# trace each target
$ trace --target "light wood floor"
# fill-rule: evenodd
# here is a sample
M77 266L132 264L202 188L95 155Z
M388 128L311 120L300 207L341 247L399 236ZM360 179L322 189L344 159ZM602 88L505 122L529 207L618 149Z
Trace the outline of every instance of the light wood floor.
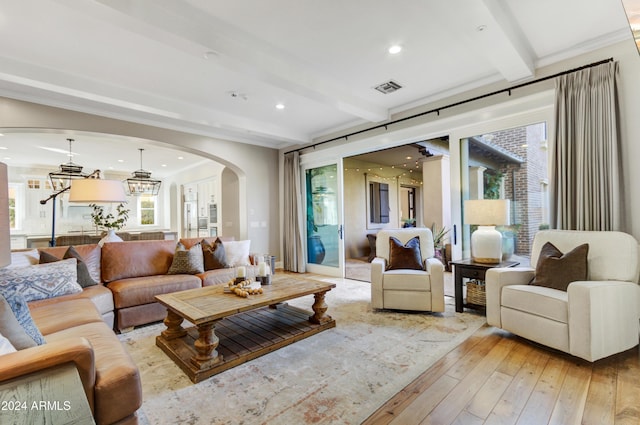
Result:
M587 362L537 345L493 327L484 326L465 342L445 356L367 419L364 424L395 424L402 425L425 424L463 424L467 425L484 424L560 424L640 424L640 353L637 347L623 353L592 363Z

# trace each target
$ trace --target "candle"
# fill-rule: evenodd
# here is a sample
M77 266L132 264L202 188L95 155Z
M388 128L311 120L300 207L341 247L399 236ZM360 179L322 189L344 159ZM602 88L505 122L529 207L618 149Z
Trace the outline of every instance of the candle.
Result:
M266 271L266 264L264 261L260 261L258 265L258 270L259 276L264 276L267 274Z
M246 268L243 266L238 266L236 270L236 277L239 277L244 278L246 273Z

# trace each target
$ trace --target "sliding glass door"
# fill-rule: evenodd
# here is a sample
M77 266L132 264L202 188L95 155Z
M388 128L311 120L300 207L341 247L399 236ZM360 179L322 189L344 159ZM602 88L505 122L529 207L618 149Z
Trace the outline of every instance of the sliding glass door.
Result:
M305 191L307 261L307 271L342 277L343 273L343 240L341 186L341 168L338 163L334 163L317 167L308 168L304 169Z

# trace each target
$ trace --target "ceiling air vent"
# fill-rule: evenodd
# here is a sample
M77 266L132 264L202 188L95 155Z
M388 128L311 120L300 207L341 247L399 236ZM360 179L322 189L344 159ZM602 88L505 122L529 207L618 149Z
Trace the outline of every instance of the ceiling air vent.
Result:
M400 84L392 80L383 83L373 88L384 94L388 94L396 91L402 87Z

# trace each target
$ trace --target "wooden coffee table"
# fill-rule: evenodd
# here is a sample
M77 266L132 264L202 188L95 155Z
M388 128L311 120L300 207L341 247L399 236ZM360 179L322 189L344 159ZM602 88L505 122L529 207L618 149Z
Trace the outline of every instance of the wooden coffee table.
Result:
M263 286L264 293L243 298L231 293L224 293L224 287L219 285L155 296L156 300L167 308L167 316L164 321L166 328L156 339L156 343L188 376L195 383L235 366L335 326L335 322L326 312L325 294L336 284L307 279L289 274L280 273L272 276L272 284ZM283 301L314 294L313 313L287 305ZM182 324L185 319L194 324L191 328L183 328Z

